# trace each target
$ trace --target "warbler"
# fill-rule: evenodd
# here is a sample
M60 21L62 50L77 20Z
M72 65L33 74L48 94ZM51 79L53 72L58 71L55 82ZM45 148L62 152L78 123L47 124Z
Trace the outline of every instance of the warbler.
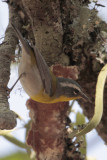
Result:
M79 84L75 81L69 78L57 77L52 73L44 59L36 47L36 46L31 47L27 41L25 41L21 33L13 23L12 26L17 36L21 43L22 47L22 56L20 62L18 71L19 75L22 86L25 91L30 97L32 100L43 103L51 103L62 102L76 99L83 98L87 100L89 100L82 90L82 89Z

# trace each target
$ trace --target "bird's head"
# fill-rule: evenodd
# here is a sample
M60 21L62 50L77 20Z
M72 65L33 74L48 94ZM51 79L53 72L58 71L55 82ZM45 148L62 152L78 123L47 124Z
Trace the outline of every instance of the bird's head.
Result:
M56 95L58 97L63 96L65 100L68 99L70 100L83 98L85 101L90 101L86 94L83 92L81 86L75 81L69 78L65 78L59 77L57 79Z

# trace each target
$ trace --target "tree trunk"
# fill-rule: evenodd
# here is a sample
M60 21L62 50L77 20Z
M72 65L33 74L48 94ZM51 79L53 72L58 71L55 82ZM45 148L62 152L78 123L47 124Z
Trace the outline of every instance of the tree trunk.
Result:
M49 66L53 65L53 71L57 65L54 64L59 64L69 66L64 68L59 65L57 69L57 76L63 75L65 77L70 77L78 80L78 81L81 86L85 90L92 101L92 105L79 99L79 102L83 109L85 114L88 118L92 117L93 113L94 106L95 92L96 82L98 73L102 67L106 62L107 57L104 48L103 44L105 39L102 34L102 31L105 31L106 24L99 19L96 15L97 13L95 9L91 10L87 8L89 1L87 0L82 1L80 0L43 0L22 0L16 1L10 0L9 4L10 14L10 22L14 22L20 30L25 38L29 40L29 42L34 43L44 57L46 61ZM33 147L37 154L37 159L40 160L46 159L48 160L52 159L57 160L74 159L81 159L79 153L70 150L68 155L67 149L68 145L66 128L67 122L67 117L68 103L60 103L48 105L35 102L31 100L28 100L27 105L30 110L30 115L32 119L32 127L28 135L27 139L27 143ZM107 104L106 100L107 92L105 92L105 97L104 114L101 123L97 129L99 134L106 142L107 140L107 128L104 126L107 126L106 113L107 115ZM12 37L15 41L12 46L17 44L16 37ZM106 84L105 91L107 88ZM63 68L63 73L61 72Z

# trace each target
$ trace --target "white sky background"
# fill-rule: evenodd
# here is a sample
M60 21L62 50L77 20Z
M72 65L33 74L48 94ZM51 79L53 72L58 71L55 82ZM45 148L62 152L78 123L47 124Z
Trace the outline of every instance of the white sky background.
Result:
M28 97L23 91L23 90L20 91L21 86L19 82L18 81L17 87L16 85L10 96L10 98L9 100L11 109L18 113L24 119L26 123L29 119L28 111L25 105L26 101L26 100ZM104 144L104 143L98 135L97 137L97 133L94 129L93 131L87 134L88 149L87 152L88 156L95 157L96 157L96 160L107 160L107 148ZM8 7L6 3L5 3L0 0L0 37L3 37L4 35L5 30L8 24ZM21 150L23 150L10 143L6 140L4 138L0 137L0 157L4 156L7 154L13 153L13 152ZM22 125L23 127L24 122L20 122L20 120L18 120L18 123L17 128L20 128L17 130L13 132L14 136L23 141L24 141L25 136L24 133L25 133L24 129L21 129ZM13 65L12 68L11 80L9 84L9 86L12 86L17 78L18 77L17 70L17 66ZM107 7L103 8L104 7L99 7L98 9L100 13L99 14L102 19L107 22ZM79 109L77 102L76 102L73 108L76 110L80 110L80 112L82 112L81 109ZM103 3L102 4L107 6L107 0L99 0L99 3ZM91 6L92 8L92 5Z

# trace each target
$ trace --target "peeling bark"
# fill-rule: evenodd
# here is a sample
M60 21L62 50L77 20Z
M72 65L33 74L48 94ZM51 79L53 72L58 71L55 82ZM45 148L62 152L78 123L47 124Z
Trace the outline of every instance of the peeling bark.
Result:
M52 104L45 104L36 102L30 99L31 100L28 100L26 105L30 111L30 116L32 120L32 125L27 138L27 144L31 146L33 148L37 155L37 160L41 160L45 159L50 160L52 159L57 160L61 160L65 159L66 155L66 150L65 150L67 143L66 145L67 133L66 127L67 123L67 112L69 108L69 104L68 102L64 102ZM75 66L69 67L64 67L60 65L54 65L56 66L52 66L52 70L55 75L58 76L62 76L66 78L68 77L71 78L77 79L78 75L78 72L76 67ZM64 70L63 71L63 72L60 71Z
M44 104L29 100L27 103L27 107L29 108L30 112L30 116L32 120L32 127L30 131L29 132L27 140L28 145L31 145L36 152L38 160L44 160L42 159L52 160L50 159L58 160L62 159L63 155L64 157L65 138L65 134L66 130L65 126L66 122L66 113L68 109L68 104L67 102L63 103L49 104Z

